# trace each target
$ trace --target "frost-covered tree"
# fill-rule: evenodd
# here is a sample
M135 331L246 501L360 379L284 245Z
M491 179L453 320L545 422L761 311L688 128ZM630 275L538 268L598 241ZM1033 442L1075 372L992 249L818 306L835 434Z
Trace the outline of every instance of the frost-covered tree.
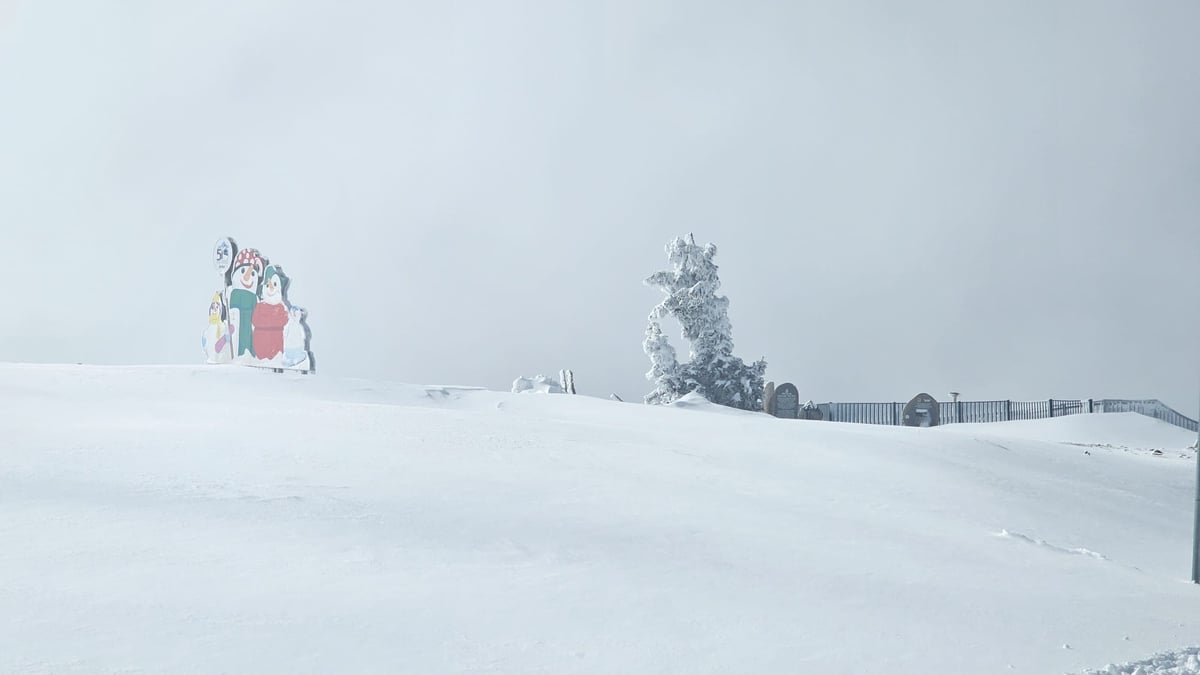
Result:
M688 239L676 238L667 245L666 250L671 269L656 273L647 278L645 283L660 288L667 296L652 312L644 348L653 363L647 378L655 381L656 389L646 397L646 403L668 403L694 390L713 403L749 410L760 410L766 364L763 359L748 365L733 354L732 328L728 316L729 298L717 294L720 285L718 267L713 261L718 249L711 243L701 247L690 234ZM683 364L676 363L674 350L662 334L657 320L670 316L682 325L682 336L690 342L689 361Z
M656 389L645 396L645 402L652 404L668 404L686 393L680 373L675 350L670 344L659 323L651 320L647 328L643 347L651 362L651 368L645 377L655 383Z

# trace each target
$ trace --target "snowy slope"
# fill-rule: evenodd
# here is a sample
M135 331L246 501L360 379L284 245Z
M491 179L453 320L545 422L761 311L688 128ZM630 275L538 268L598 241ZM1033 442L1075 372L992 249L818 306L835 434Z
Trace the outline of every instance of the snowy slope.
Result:
M1159 420L1135 412L1095 415L1075 415L1063 418L1008 422L1000 425L978 424L951 425L943 429L971 435L1001 435L1005 437L1032 440L1051 440L1078 445L1133 451L1158 450L1178 456L1191 451L1197 440L1196 434Z
M1138 660L1200 643L1200 590L1188 583L1194 466L1180 451L1193 441L1188 432L1145 426L1136 415L1085 416L1036 424L911 429L781 420L698 404L659 408L574 396L516 395L451 387L422 387L265 373L235 368L124 368L0 365L0 542L0 672L813 673L1061 673ZM1119 449L1160 445L1174 451L1160 456Z

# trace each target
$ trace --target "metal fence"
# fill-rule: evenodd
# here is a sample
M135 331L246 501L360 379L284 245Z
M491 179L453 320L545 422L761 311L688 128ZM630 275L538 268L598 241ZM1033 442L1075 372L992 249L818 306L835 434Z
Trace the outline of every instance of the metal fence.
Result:
M1137 412L1194 432L1198 431L1198 422L1156 400L1093 399L1049 399L1040 401L1018 401L1006 400L939 402L940 424L997 422L1003 421L1040 419L1088 413ZM901 425L905 404L896 402L870 403L831 403L816 404L825 420L843 422L888 425Z
M1095 402L1101 412L1134 412L1149 416L1192 431L1198 431L1198 422L1182 414L1159 401L1153 399L1141 400L1106 399Z

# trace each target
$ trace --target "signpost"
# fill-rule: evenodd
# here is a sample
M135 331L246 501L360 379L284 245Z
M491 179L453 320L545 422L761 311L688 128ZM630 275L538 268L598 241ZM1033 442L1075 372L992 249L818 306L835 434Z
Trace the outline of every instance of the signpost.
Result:
M1194 584L1200 584L1200 426L1198 426L1198 435L1196 453L1197 470L1196 473L1196 490L1194 520L1193 537L1192 568L1192 572L1191 579Z

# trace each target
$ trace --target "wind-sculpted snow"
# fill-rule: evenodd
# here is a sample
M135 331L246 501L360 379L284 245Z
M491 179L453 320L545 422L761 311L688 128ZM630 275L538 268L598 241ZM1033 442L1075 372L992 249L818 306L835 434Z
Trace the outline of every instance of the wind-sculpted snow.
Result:
M1075 416L1039 427L992 425L915 429L777 419L685 398L673 406L649 406L576 396L515 395L450 385L424 386L234 369L0 365L0 673L348 672L361 673L1073 673L1193 645L1200 630L1200 589L1188 583L1194 473L1188 432L1171 433L1134 415Z
M1200 647L1193 647L1188 649L1160 654L1145 660L1119 665L1110 665L1102 669L1096 670L1090 669L1083 671L1080 675L1183 675L1200 673Z
M1012 538L1021 541L1043 547L1050 550L1069 554L1086 556L1101 560L1108 561L1107 557L1099 553L1083 548L1067 548L1051 544L1043 540L1034 538L1020 533L1014 533L1006 530L1002 530L997 536Z

